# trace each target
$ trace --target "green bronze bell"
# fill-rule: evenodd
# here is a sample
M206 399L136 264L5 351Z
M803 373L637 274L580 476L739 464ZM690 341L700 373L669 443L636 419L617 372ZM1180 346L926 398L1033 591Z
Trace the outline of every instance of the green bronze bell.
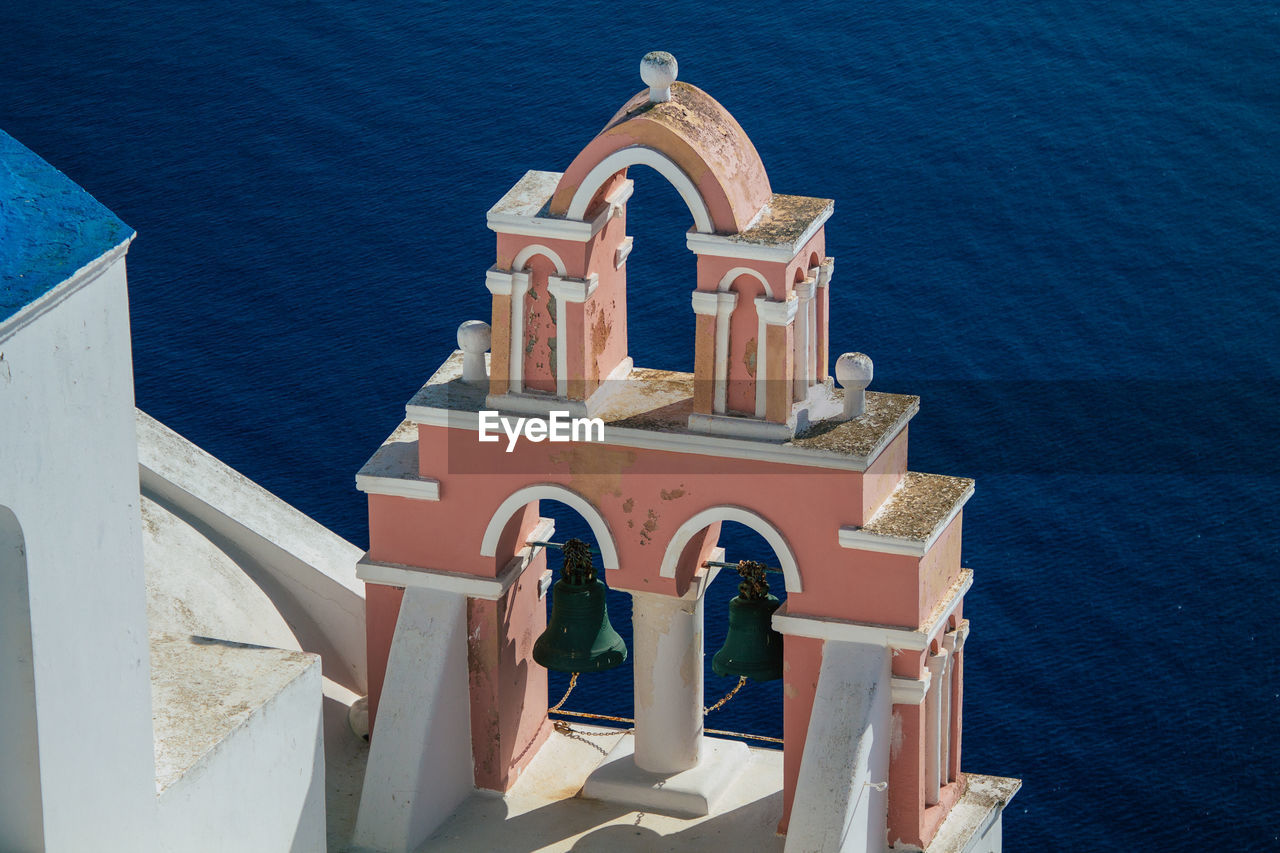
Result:
M607 587L595 575L588 546L579 540L573 539L564 544L565 563L561 579L554 584L552 611L547 627L534 644L533 655L535 662L549 669L570 673L604 671L620 665L627 660L627 649L622 637L611 627L606 606Z
M729 627L724 644L714 656L712 662L712 670L719 676L745 676L757 681L767 681L779 678L783 675L783 637L771 627L771 617L781 603L777 597L768 593L768 585L764 580L764 565L743 560L737 569L744 579L739 586L739 594L729 602Z

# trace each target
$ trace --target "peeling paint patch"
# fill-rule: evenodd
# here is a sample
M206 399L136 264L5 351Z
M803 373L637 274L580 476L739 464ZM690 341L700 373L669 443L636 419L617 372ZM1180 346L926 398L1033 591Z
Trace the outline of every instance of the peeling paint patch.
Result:
M634 508L635 501L634 498L628 498L623 502L622 508L624 513L631 513Z
M902 717L900 712L893 712L891 719L890 744L891 751L890 760L895 762L902 750L904 742L903 725Z
M652 538L653 533L657 530L659 517L654 510L650 509L646 520L642 527L641 535L641 545L647 544Z
M751 377L755 379L757 366L757 354L758 342L755 338L745 344L743 362L745 367Z
M784 683L784 694L785 698L794 699L798 697L798 692L794 685L790 683Z
M684 496L686 493L682 488L676 488L678 489L666 490L661 490L660 495L661 499L665 501L669 501L678 499Z

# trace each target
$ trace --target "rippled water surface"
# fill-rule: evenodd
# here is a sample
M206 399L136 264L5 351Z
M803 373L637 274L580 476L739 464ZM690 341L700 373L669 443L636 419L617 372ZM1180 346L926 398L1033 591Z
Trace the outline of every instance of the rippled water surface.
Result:
M682 1L634 11L609 3L465 7L417 2L86 2L0 3L0 126L77 180L139 232L129 256L137 397L141 407L356 543L367 544L366 516L352 475L401 417L404 403L453 347L459 321L489 315L482 276L495 251L483 214L529 168L561 170L640 83L636 63L651 48L675 52L683 79L703 87L732 111L756 143L776 191L835 198L827 249L838 258L832 303L833 347L872 354L878 389L923 395L911 438L913 469L978 477L965 517L965 561L977 578L968 600L964 766L1026 780L1006 817L1007 851L1266 849L1276 848L1279 678L1266 638L1277 610L1277 300L1280 106L1276 77L1280 24L1273 4L1205 0L1199 3L969 2L734 4L730 10ZM651 171L636 169L630 290L658 309L631 319L632 354L642 366L691 366L693 261L682 245L687 216L676 193ZM716 727L780 734L778 690L752 687L718 714ZM582 685L578 707L630 714L630 669ZM723 578L710 592L708 644L716 645L733 583ZM769 555L761 541L740 530L725 536L731 557ZM626 597L618 595L613 616L626 629Z

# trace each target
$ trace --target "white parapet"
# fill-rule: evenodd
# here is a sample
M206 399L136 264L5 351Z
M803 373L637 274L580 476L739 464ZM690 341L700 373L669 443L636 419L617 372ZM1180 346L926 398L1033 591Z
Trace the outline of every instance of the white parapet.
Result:
M157 765L158 825L153 837L164 840L159 849L211 853L218 851L277 850L318 853L326 848L325 787L320 661L311 654L173 634L152 636L151 653Z

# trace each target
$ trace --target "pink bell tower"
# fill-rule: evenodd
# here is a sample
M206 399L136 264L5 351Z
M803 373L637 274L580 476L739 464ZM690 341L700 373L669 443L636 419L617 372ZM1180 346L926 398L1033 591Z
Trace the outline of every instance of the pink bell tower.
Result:
M1000 850L1000 814L1019 782L961 772L965 598L974 576L960 561L962 510L973 492L973 480L908 471L907 432L919 398L868 390L873 363L859 352L841 355L830 376L832 258L826 255L824 230L832 200L774 193L756 149L733 117L707 93L678 79L675 58L652 52L640 65L646 88L627 101L562 173L529 171L488 211L487 224L497 235L496 259L483 276L492 297L491 323L465 322L455 351L407 404L405 417L356 477L369 502L370 546L359 572L366 583L372 743L355 838L359 849L414 850L479 789L511 794L532 762L560 738L549 721L546 671L531 659L532 644L546 626L544 542L554 534L539 501L556 500L579 512L593 531L608 585L632 595L635 724L587 774L578 796L694 820L718 813L744 775L760 772L756 749L703 733L703 599L724 520L748 525L771 545L788 597L772 624L784 637L784 744L775 785L783 793L774 819L788 850ZM687 244L698 260L690 304L697 320L693 374L634 366L628 352L626 312L653 310L642 294L627 294L629 168L646 165L672 183L690 209ZM484 434L489 418L547 419L554 412L601 420L604 435L562 442Z

